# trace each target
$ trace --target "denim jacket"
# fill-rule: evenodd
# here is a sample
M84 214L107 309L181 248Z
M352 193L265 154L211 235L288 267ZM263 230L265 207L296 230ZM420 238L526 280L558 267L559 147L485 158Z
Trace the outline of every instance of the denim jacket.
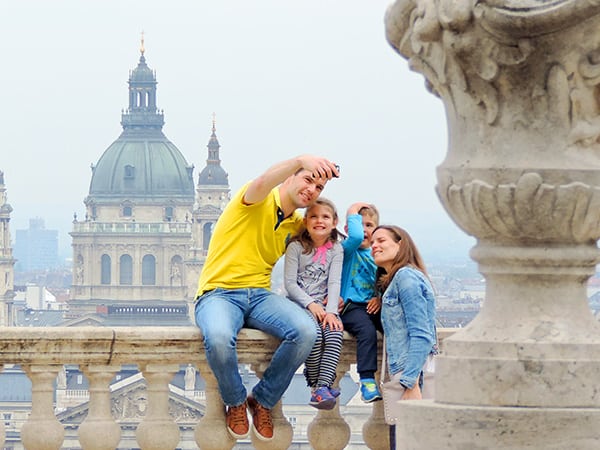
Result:
M401 371L400 383L407 388L412 388L418 380L423 367L436 342L435 319L435 300L432 287L427 277L420 271L407 265L397 271L382 297L382 307L381 316L386 342L386 347L389 373L393 375Z

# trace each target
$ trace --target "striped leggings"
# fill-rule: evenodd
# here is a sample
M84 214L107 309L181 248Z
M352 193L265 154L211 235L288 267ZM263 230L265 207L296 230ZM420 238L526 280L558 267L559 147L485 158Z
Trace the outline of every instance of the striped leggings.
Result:
M343 331L331 331L328 325L324 330L316 320L313 315L309 313L314 322L317 329L317 338L313 347L305 363L304 374L309 387L317 387L324 386L331 387L336 378L336 369L340 358L343 339Z

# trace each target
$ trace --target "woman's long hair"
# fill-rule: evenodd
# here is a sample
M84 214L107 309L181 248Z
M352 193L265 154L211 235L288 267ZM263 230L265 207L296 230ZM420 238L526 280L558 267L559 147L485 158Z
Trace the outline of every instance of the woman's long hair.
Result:
M411 266L421 271L426 276L428 276L424 262L414 242L408 232L402 228L394 225L380 225L373 230L374 234L378 229L383 229L388 231L396 243L400 243L400 247L394 259L389 273L379 266L376 275L376 286L380 295L385 291L398 270L406 266Z
M314 248L314 244L305 226L304 226L297 234L290 238L286 246L294 241L298 241L302 245L304 254L310 254ZM338 222L338 215L336 207L332 201L323 197L319 197L312 205L306 208L305 213L305 217L309 214L310 210L317 205L325 206L331 210L332 215L334 222ZM328 240L334 243L339 241L339 231L334 226Z

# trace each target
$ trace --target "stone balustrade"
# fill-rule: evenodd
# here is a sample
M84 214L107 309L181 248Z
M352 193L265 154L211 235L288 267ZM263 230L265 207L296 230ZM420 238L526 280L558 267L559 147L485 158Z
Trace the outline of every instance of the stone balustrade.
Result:
M155 223L133 222L129 223L117 222L106 222L87 221L83 222L73 222L73 233L96 233L100 232L105 233L138 233L159 234L170 233L168 234L179 233L191 233L192 227L190 222L173 222Z
M206 407L204 416L195 427L195 441L201 450L232 449L236 442L225 429L224 409L217 388L216 380L209 369L205 358L199 330L194 327L81 327L21 328L9 327L0 329L0 365L17 364L23 368L32 382L32 413L21 429L22 442L27 450L59 450L63 443L65 431L55 414L53 402L54 382L64 364L77 364L89 380L89 413L77 432L81 448L88 450L116 449L122 430L111 414L109 384L123 364L137 364L147 383L147 405L145 417L135 432L138 444L142 450L160 450L175 449L180 442L179 428L170 415L168 407L169 382L182 364L194 364L206 382ZM337 407L331 411L319 411L309 426L307 432L309 443L313 449L344 449L350 440L350 428ZM277 344L276 339L256 330L242 329L238 342L240 363L247 364L261 377ZM388 428L383 421L381 402L373 404L372 414L363 426L363 440L370 449L389 449ZM273 441L266 443L253 439L255 449L280 449L289 447L293 438L293 428L284 417L281 402L274 409L275 435ZM347 335L338 370L338 380L342 378L355 361L355 340ZM4 425L0 421L0 445L5 440ZM440 330L440 338L444 337L452 330Z

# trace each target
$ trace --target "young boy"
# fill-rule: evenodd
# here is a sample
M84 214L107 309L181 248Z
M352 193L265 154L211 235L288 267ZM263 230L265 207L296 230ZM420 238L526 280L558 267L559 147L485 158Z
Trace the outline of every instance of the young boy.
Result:
M374 377L378 368L377 359L377 331L383 332L380 316L381 300L375 293L375 282L376 266L370 253L370 243L371 235L379 222L379 213L374 205L360 202L352 204L347 212L347 222L344 229L348 236L342 243L344 254L341 288L341 296L344 302L341 317L345 329L357 339L357 369L360 379L361 400L368 403L382 399Z

